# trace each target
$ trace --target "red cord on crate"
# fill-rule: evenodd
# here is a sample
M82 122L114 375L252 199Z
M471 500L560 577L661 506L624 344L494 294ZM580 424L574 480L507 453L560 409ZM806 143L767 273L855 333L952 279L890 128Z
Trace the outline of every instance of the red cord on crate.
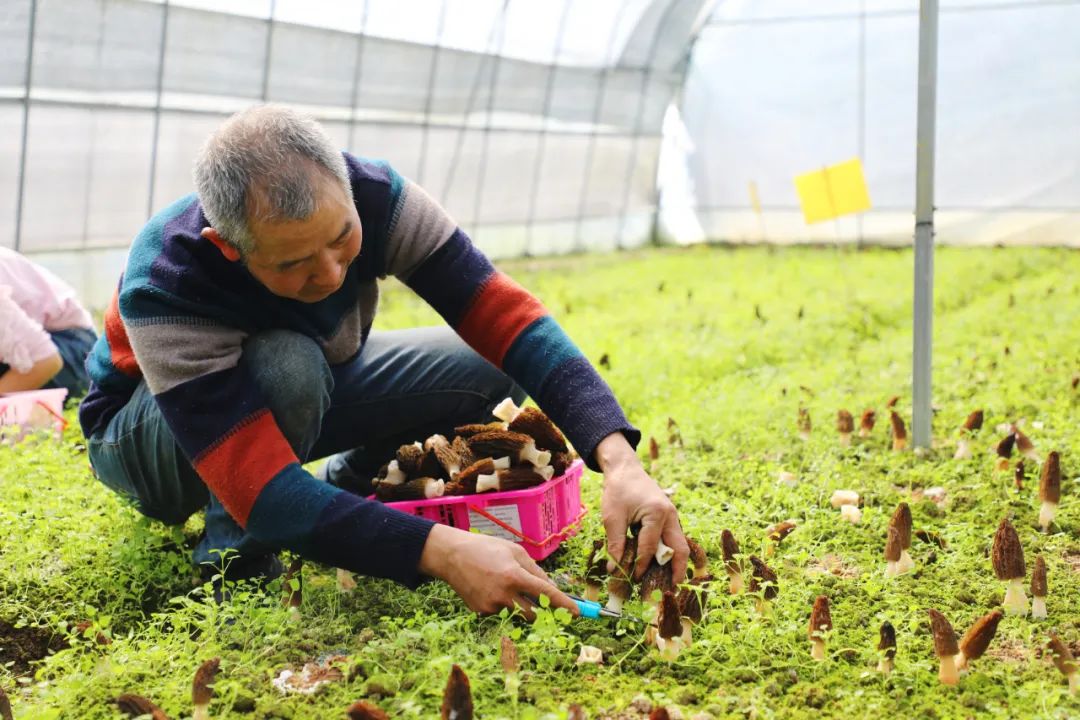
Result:
M480 508L466 505L467 509L487 519L505 530L518 537L523 541L536 547L540 547L557 538L561 541L569 535L570 530L578 525L586 513L588 508L583 505L581 511L577 517L563 528L543 539L538 541L528 537L513 527L502 521L493 515L488 513Z
M44 409L61 423L61 430L66 430L68 423L64 417L55 411L45 403L40 400L36 400L35 404L40 406Z

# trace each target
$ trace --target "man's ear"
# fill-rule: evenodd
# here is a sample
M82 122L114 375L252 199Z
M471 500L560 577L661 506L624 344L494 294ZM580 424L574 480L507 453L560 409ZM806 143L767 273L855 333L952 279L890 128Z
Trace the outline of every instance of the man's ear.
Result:
M215 229L211 227L207 227L200 232L201 236L214 244L226 259L232 262L236 262L241 259L241 255L237 249L223 239Z

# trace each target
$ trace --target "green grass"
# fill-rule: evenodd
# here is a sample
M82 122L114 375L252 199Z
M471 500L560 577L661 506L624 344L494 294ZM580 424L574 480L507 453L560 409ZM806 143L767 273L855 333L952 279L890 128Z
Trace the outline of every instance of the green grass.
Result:
M718 559L720 529L731 528L747 553L761 553L767 525L791 517L799 522L773 558L781 587L770 622L756 618L751 597L714 593L691 649L669 664L641 643L635 625L574 621L545 612L534 627L506 617L475 617L438 583L410 592L386 582L363 580L351 596L337 594L332 569L307 566L301 622L291 621L274 594L244 593L224 608L204 603L194 589L189 553L198 528L170 530L142 519L93 479L76 429L63 440L0 449L0 620L64 647L23 671L20 662L0 667L0 684L13 698L16 718L118 718L112 699L123 691L144 693L175 718L190 716L190 679L200 661L220 655L222 668L210 712L217 718L338 718L350 702L367 695L395 717L435 717L450 665L458 662L470 676L479 717L562 718L571 702L583 705L592 717L637 717L628 707L636 696L704 717L1076 717L1080 706L1040 650L1051 628L1080 650L1080 438L1075 431L1080 398L1069 382L1080 369L1080 253L1047 249L939 249L936 261L934 400L936 447L926 459L890 451L884 403L893 394L910 426L911 252L703 247L505 264L515 278L540 296L594 364L607 353L611 367L602 371L634 422L661 442L658 482L673 487L685 528ZM987 559L994 528L1004 515L1013 516L1031 567L1041 553L1049 566L1049 621L1005 618L987 656L953 689L938 684L926 608L937 607L962 632L1004 596ZM1065 478L1058 524L1050 535L1037 532L1037 470L1030 462L1023 492L995 473L989 452L999 423L1021 419L1040 452L1060 449ZM887 522L897 502L911 501L915 526L941 535L944 549L915 542L916 573L887 581L882 553ZM312 696L281 696L270 684L279 671L330 653L346 654L352 677ZM599 477L591 476L584 492L591 511L580 534L546 564L549 570L579 578L590 542L599 536ZM436 315L399 287L387 287L378 327L436 323ZM871 439L839 448L833 424L838 408L878 408L880 422ZM826 663L811 661L806 633L810 606L819 593L830 597L834 624ZM505 691L496 648L503 633L516 637L524 666L517 702ZM955 428L977 406L987 411L974 461L952 461ZM896 626L899 648L894 675L887 679L874 672L878 626L886 618ZM864 505L861 525L842 524L828 497L840 488L860 491ZM604 666L575 666L581 642L605 649ZM798 406L808 407L815 425L809 443L796 438ZM946 505L911 500L913 489L944 486ZM669 416L677 421L686 447L683 459L667 444ZM817 569L827 555L844 563L844 577ZM799 476L795 488L776 482L781 469ZM83 620L92 623L82 634L70 628ZM108 646L95 643L98 631L112 639Z

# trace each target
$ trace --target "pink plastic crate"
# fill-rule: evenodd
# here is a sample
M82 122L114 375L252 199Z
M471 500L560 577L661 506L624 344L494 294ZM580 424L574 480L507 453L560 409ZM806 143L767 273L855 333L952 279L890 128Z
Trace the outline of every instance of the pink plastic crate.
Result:
M69 391L63 388L58 388L0 394L0 439L11 442L16 441L35 429L52 428L58 437L67 424L62 414L64 401Z
M465 496L446 496L429 500L389 502L388 507L464 530L472 530L518 542L535 561L547 557L568 537L576 533L581 520L588 509L581 504L580 483L584 467L582 460L576 459L564 474L535 487L515 491L491 492Z

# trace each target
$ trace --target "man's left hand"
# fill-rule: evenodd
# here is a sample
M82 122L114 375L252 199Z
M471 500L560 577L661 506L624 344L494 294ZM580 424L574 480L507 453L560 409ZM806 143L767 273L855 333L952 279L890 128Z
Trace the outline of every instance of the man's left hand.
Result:
M689 552L689 548L679 522L677 510L666 494L646 472L636 454L622 433L613 433L602 440L596 448L597 461L604 473L604 484L602 498L602 520L607 536L608 553L617 563L623 552L628 527L638 522L641 527L638 537L637 560L634 572L635 580L641 577L655 553L660 539L675 551L671 563L674 583L685 581Z

